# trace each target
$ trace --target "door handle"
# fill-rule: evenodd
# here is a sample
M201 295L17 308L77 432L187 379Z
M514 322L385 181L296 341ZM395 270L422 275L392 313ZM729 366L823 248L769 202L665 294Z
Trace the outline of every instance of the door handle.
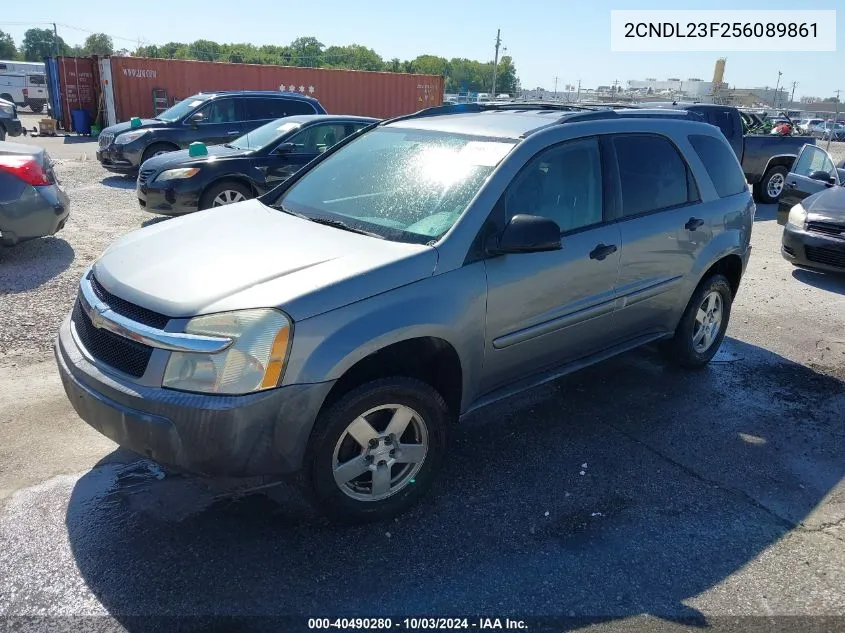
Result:
M226 133L229 135L235 135L239 133L239 131L237 130L231 130Z
M685 229L690 231L694 231L698 228L704 225L704 220L699 218L692 217L685 223Z
M589 257L592 259L600 261L604 260L607 256L617 251L617 247L614 245L607 245L600 243L590 252Z
M787 187L790 188L795 188L797 187L797 183L796 181L792 181L788 183L787 182Z

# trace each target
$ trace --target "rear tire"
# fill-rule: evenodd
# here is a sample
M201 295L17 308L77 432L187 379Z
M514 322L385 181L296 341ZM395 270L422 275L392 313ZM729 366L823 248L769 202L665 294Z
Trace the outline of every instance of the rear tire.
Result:
M198 208L201 210L242 201L253 198L253 192L245 185L241 183L229 180L216 183L211 186L202 194Z
M46 101L41 100L33 100L28 103L29 109L30 107L31 112L36 113L43 113Z
M718 350L724 337L729 321L732 299L732 292L728 280L722 275L717 274L704 279L699 285L690 300L672 338L661 343L661 352L669 362L688 369L695 369L703 367L711 360Z
M782 166L774 166L767 171L759 182L755 184L753 190L755 199L759 202L767 204L772 204L777 203L783 192L788 171L786 167Z
M401 513L418 501L431 486L442 465L446 447L447 405L439 393L426 383L406 377L391 377L370 382L350 391L319 414L307 450L304 472L312 499L325 514L337 521L358 523L384 520Z

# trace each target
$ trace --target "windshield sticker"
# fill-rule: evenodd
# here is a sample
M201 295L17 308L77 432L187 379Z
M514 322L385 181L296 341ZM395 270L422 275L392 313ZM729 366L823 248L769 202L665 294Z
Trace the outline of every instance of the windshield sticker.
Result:
M460 150L459 155L460 159L472 165L491 167L497 165L514 146L512 143L479 141L470 141Z
M280 125L277 129L278 132L286 132L291 130L299 126L299 123L291 122L287 122Z
M195 100L191 102L188 107L195 107L205 102L202 100Z

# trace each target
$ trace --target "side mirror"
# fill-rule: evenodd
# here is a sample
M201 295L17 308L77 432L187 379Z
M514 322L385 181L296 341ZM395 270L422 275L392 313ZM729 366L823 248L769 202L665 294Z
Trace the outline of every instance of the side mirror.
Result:
M275 149L273 153L278 154L283 154L291 152L297 146L291 142L286 142L278 145Z
M553 220L539 216L519 214L512 218L496 243L494 237L494 244L487 250L493 254L524 253L558 250L561 248L560 227Z
M836 179L827 172L820 170L810 172L809 177L810 179L823 182L829 184L835 184Z
M192 126L196 126L198 124L203 122L205 118L203 112L197 112L189 117L188 121Z

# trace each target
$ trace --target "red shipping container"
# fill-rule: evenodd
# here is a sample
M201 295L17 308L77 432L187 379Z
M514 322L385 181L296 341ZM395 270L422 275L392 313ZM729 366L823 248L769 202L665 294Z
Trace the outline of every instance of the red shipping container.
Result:
M58 73L64 130L71 130L71 111L78 109L87 110L91 116L92 122L96 120L99 100L99 75L97 65L94 59L87 57L58 57Z
M317 98L329 113L359 115L386 118L410 113L428 107L442 104L444 80L442 76L314 68L126 57L110 57L116 119L123 122L134 116L153 117L153 90L164 89L170 104L198 93L225 90L280 90L293 91Z

